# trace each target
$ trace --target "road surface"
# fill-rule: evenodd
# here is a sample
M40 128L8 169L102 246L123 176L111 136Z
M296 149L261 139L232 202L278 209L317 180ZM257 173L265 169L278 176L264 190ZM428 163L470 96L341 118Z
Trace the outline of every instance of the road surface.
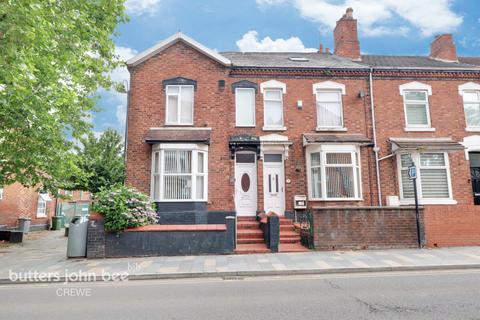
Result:
M210 320L221 319L290 319L456 319L480 319L480 270L460 270L454 271L406 272L302 276L214 279L153 280L131 281L119 283L106 282L63 284L25 284L0 286L0 319L65 319L69 320L84 319L206 319Z

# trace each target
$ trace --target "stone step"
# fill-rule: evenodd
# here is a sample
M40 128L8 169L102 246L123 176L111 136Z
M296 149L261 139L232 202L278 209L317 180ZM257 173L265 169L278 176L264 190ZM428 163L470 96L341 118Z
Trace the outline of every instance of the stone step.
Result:
M294 231L295 229L293 225L288 225L284 224L286 225L280 225L280 231Z
M237 244L247 244L260 243L264 244L265 243L263 238L245 238L247 239L239 238L241 239L237 239Z
M237 239L256 239L260 238L263 239L263 233L261 230L257 229L239 229L241 230L237 230Z
M260 223L259 222L247 221L237 222L237 229L259 229L260 225Z
M256 217L255 216L253 217L237 217L237 222L244 221L257 221Z
M266 246L265 244L237 244L237 248L235 249L235 253L238 254L242 254L261 253L267 253L271 252Z
M293 244L295 243L300 244L300 238L284 238L280 237L280 244L287 244L285 243Z

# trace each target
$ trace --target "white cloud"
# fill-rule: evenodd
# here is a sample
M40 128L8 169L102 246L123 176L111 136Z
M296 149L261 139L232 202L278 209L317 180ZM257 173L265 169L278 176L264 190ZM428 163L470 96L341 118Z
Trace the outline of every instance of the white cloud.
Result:
M146 14L153 15L158 9L160 5L160 0L126 0L125 4L126 12L129 14L137 16L142 16L140 15Z
M126 102L125 104L121 104L117 105L116 110L116 115L117 121L122 128L125 126L126 120Z
M287 39L283 39L281 38L273 40L269 37L266 37L261 40L258 39L258 31L250 31L245 33L241 39L236 42L237 46L241 52L316 52L318 49L310 48L306 48L302 42L298 37L291 37Z
M333 28L338 20L345 12L346 8L351 7L354 9L354 15L358 20L359 28L362 33L367 36L394 35L400 34L405 36L410 32L410 28L405 25L400 27L398 22L407 21L411 27L418 28L423 36L430 36L437 33L450 32L456 29L462 23L463 18L451 10L450 6L451 0L344 0L341 2L331 3L327 0L286 0L297 9L304 18L314 21L325 27ZM257 0L257 4L264 6L269 5L276 5L280 1L272 0Z
M131 48L119 46L115 46L115 53L119 60L123 61L124 62L133 57L137 54L137 51ZM110 75L111 79L116 82L122 82L129 79L129 73L126 67L120 67L113 70Z

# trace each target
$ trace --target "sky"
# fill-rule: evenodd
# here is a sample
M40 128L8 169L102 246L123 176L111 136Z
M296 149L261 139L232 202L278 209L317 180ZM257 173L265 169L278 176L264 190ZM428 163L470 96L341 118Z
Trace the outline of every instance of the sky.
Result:
M428 55L430 43L436 34L445 33L452 33L455 40L458 56L480 56L480 0L263 0L126 0L125 5L130 21L117 27L119 35L114 38L117 54L122 60L126 60L179 31L183 32L209 48L220 51L316 51L321 43L324 47L333 49L333 30L335 23L342 15L348 7L352 7L354 16L358 21L360 45L362 54L417 55ZM101 90L97 104L101 111L93 114L91 120L97 136L110 127L117 129L123 136L125 128L126 106L126 94ZM124 68L120 68L111 73L112 80L122 82L129 79L128 71Z

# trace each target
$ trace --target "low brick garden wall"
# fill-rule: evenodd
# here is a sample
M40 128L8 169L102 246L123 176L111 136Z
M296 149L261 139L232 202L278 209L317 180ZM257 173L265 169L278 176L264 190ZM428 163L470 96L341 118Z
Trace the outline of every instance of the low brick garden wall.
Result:
M415 211L414 207L323 207L310 209L313 215L315 250L358 249L411 248L412 247L417 247L417 233ZM424 241L423 209L420 209L420 215L422 244Z
M87 234L87 258L133 257L146 256L162 256L185 255L214 254L226 254L233 253L235 246L235 218L225 218L225 224L189 225L151 225L143 227L128 229L120 233L110 232L105 232L102 216L92 216L89 222Z
M429 206L425 208L425 218L426 238L427 246L432 247L463 246L480 246L480 206L469 205L444 206Z

